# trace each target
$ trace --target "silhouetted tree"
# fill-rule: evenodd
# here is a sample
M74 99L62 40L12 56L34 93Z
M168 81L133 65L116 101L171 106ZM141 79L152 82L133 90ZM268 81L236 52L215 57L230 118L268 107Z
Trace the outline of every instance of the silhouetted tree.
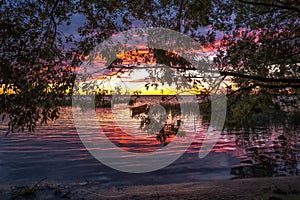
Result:
M15 1L8 0L0 2L0 36L1 40L0 51L0 84L2 88L0 113L8 117L10 130L17 128L22 130L26 127L33 131L38 120L44 123L59 116L59 107L71 94L76 68L93 49L97 45L112 35L136 26L141 27L163 27L178 31L189 36L207 48L215 48L217 56L215 60L224 79L229 77L234 84L227 87L228 94L234 94L241 100L250 93L260 93L259 101L266 101L272 105L273 98L265 98L265 95L282 93L299 94L299 36L299 9L299 2L294 0L275 1L233 0L164 0L146 1L142 0L106 1L81 0L53 1L47 0L43 1L31 0ZM177 57L169 52L153 49L154 56L159 63L168 65L175 70L181 70L192 87L203 84L190 74L184 71L193 70L192 65L185 60ZM72 34L64 33L68 26L73 26L75 18L81 18L81 26ZM161 79L177 82L170 74L173 70L163 72ZM248 106L253 110L260 111L254 106ZM229 104L236 105L236 99ZM114 68L111 64L108 68Z

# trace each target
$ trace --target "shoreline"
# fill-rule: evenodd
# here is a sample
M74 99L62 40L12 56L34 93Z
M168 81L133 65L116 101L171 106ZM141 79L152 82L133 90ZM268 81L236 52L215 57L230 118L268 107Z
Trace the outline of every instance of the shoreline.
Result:
M286 199L291 200L296 199L300 199L300 176L290 176L288 177L274 177L260 178L238 179L204 182L182 183L159 185L124 186L117 187L113 187L109 189L103 189L100 183L95 182L77 183L63 184L44 181L28 186L22 186L0 185L0 199L9 199L13 198L18 199L34 198L39 199L70 199L81 200L85 199L89 200L98 199L131 199L135 200L142 199L200 199L221 199L225 200L238 199L246 199L253 200L260 199L275 200Z

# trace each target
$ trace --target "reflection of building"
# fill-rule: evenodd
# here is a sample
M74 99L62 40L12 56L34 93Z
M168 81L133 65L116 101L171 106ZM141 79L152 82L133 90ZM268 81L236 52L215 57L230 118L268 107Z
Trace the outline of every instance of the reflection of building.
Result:
M262 133L237 135L236 145L245 148L247 156L242 161L240 165L232 168L231 170L231 174L236 175L240 177L251 177L274 176L299 175L300 168L300 155L299 144L300 138L297 133L280 131L276 130L278 131L270 133L271 132Z

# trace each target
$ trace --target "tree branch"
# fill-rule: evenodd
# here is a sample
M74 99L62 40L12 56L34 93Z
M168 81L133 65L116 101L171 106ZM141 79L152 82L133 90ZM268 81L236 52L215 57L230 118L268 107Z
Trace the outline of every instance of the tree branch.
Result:
M300 13L300 9L296 7L291 6L287 6L283 5L274 4L259 2L253 2L242 0L237 0L238 2L251 5L255 5L262 6L271 7L283 9L290 10Z
M263 82L267 82L272 83L272 82L281 83L298 83L298 85L300 81L299 79L283 78L269 78L257 76L247 75L234 72L220 71L220 74L226 76L230 76L243 78L255 80Z
M54 28L54 33L53 38L57 37L56 36L57 32L57 26L54 15L54 12L58 5L60 0L56 0L52 9L50 13L50 17L52 22L53 22ZM56 39L52 39L54 40L52 41L51 46L54 44L55 40Z
M177 31L181 32L180 31L181 27L181 21L183 9L183 1L185 0L181 0L180 3L179 11L177 25Z

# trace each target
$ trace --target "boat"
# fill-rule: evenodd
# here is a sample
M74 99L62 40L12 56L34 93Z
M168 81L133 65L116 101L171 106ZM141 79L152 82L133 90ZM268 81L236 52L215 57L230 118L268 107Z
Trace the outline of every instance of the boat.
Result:
M148 106L147 104L142 104L144 105L135 106L131 106L130 109L130 116L133 117L140 114L145 113L147 113L149 111Z

